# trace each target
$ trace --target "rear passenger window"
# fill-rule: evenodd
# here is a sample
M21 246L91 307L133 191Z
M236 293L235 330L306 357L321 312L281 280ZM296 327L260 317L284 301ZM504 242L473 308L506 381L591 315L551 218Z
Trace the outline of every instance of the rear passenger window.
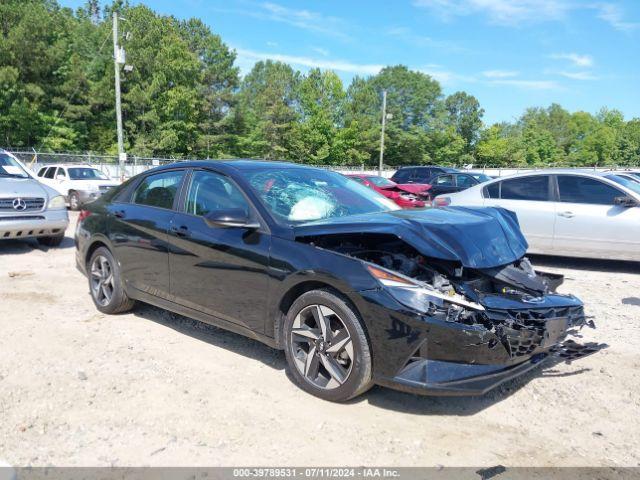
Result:
M133 195L132 202L136 204L145 205L161 208L171 209L178 191L184 172L182 171L170 171L147 176L137 187Z
M457 185L458 187L467 188L474 186L477 182L470 176L466 175L458 175L456 176L457 180Z
M514 179L505 180L502 182L500 199L538 201L549 201L549 176L528 176Z
M56 167L49 167L45 173L44 176L45 178L52 179L54 178L55 170L56 172Z
M586 177L563 175L557 177L559 190L560 202L573 203L613 205L615 197L625 195L615 188L595 179Z
M47 167L42 167L44 168L41 168L38 172L37 176L39 177L43 177L44 174L47 169Z
M502 182L496 182L492 184L487 186L483 188L483 194L484 198L498 199L499 198L500 190L500 183Z
M454 176L452 175L443 175L436 177L432 183L435 185L440 186L454 186Z
M412 171L412 169L406 168L405 169L401 169L396 172L391 179L395 182L400 183L406 182L410 178Z

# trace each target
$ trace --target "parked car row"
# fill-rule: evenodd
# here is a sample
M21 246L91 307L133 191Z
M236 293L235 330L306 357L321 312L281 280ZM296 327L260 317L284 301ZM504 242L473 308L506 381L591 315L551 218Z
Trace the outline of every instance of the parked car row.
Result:
M594 258L640 261L640 182L618 172L602 172L567 170L548 170L525 173L496 179L455 194L442 195L434 199L435 206L492 206L505 208L516 213L522 230L529 244L529 253Z
M524 374L554 356L573 359L597 351L596 347L564 340L578 327L594 325L585 318L582 301L571 295L555 292L563 276L535 270L525 255L528 246L514 213L502 208L462 207L403 209L376 190L386 190L372 181L375 190L335 172L286 163L238 160L183 162L146 171L85 206L80 213L75 233L77 266L87 275L91 296L98 310L110 314L129 311L139 300L240 333L285 352L292 380L304 390L326 400L341 401L357 396L375 384L418 393L440 395L479 395L510 379ZM408 190L394 186L399 196Z
M445 167L425 166L419 167L402 167L396 171L390 180L381 176L361 174L351 174L347 176L375 190L394 201L403 208L422 208L430 205L430 201L436 196L441 194L458 192L492 179L488 176L480 173L463 172L459 170Z

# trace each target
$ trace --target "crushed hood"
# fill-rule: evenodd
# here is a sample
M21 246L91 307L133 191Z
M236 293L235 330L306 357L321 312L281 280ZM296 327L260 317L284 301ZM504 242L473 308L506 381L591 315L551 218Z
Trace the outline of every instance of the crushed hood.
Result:
M394 235L401 239L425 256L445 260L460 262L464 267L477 269L488 268L509 264L521 258L526 252L528 245L520 230L516 215L512 212L500 208L470 207L448 207L422 210L401 210L370 214L341 217L310 222L294 227L294 234L296 238L327 235L380 233Z
M409 193L418 194L425 193L433 187L428 184L396 184L395 187L401 190Z

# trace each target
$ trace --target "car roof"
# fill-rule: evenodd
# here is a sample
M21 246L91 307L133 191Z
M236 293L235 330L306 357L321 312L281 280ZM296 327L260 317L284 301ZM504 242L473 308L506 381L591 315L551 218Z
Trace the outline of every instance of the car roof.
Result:
M415 169L437 169L441 170L446 173L454 173L463 172L460 170L455 168L433 165L420 165L416 166L402 166L397 170L410 169L408 168Z
M576 175L598 177L603 177L617 173L614 171L606 171L602 172L589 169L552 168L549 169L543 169L517 173L495 178L494 181L499 180L536 175Z
M155 171L179 167L184 168L219 168L240 171L263 170L279 170L284 168L291 169L311 169L324 171L328 170L306 165L283 161L249 159L223 159L219 160L191 160L179 161L152 169Z
M97 168L92 165L88 164L70 163L69 164L59 163L52 163L50 164L43 164L40 168L54 167L75 168Z

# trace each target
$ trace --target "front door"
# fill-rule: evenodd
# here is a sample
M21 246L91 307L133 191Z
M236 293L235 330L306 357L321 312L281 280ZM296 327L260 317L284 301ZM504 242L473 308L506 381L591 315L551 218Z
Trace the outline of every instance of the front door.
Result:
M627 195L624 192L596 178L573 175L557 175L559 200L557 207L557 217L553 249L561 255L580 255L603 258L621 258L636 259L640 258L640 208L615 205L614 198Z
M182 211L176 215L172 222L170 237L170 261L171 293L174 301L183 305L261 333L264 332L264 322L267 309L268 287L268 268L270 244L270 235L263 229L211 226L204 220L204 215L215 210L234 209L243 209L251 214L256 215L249 202L235 182L225 175L209 170L195 170L192 174Z

